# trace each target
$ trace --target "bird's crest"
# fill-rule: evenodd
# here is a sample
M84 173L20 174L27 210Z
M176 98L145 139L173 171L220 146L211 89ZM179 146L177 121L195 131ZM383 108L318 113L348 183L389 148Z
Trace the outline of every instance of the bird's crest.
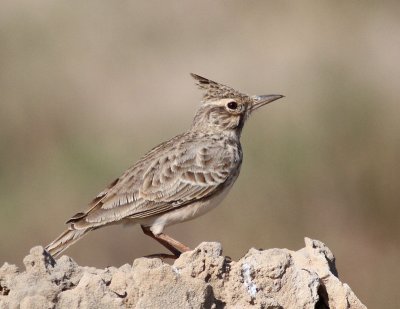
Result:
M191 76L196 80L196 84L200 89L205 91L203 97L204 101L215 100L226 98L247 97L246 95L241 93L230 87L216 82L198 75L191 72Z

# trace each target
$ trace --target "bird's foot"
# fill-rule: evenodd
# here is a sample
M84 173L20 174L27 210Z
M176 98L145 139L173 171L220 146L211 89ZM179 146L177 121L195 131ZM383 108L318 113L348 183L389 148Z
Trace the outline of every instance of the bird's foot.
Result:
M159 254L154 254L143 256L146 258L158 258L162 260L169 259L176 259L180 256L179 255L171 254L157 253Z

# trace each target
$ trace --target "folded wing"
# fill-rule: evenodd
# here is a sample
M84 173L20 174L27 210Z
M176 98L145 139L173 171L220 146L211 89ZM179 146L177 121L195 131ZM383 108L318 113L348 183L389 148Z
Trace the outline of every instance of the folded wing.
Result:
M190 203L207 197L217 192L231 175L231 169L240 163L232 157L232 152L217 144L213 146L205 146L201 140L183 138L181 144L176 138L155 148L134 166L113 182L91 202L89 209L85 212L76 214L68 222L75 229L94 227L112 223L125 218L136 219L144 218L167 212Z

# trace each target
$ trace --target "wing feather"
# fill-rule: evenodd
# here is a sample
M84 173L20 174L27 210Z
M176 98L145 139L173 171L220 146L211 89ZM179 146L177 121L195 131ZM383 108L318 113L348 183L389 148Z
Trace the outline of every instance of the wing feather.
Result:
M86 212L76 214L67 222L75 224L75 227L89 225L101 225L127 218L144 218L166 212L176 208L204 198L216 192L227 181L231 174L231 170L240 166L241 158L238 154L226 149L226 145L216 144L211 147L206 147L202 138L187 139L182 136L162 144L151 151L140 161L112 183L93 200Z

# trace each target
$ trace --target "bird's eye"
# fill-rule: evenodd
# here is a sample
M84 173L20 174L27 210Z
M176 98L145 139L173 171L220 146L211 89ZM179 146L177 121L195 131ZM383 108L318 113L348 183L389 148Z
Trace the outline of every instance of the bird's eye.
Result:
M231 110L236 110L238 106L238 104L236 102L232 101L233 102L229 102L227 105L227 107Z

